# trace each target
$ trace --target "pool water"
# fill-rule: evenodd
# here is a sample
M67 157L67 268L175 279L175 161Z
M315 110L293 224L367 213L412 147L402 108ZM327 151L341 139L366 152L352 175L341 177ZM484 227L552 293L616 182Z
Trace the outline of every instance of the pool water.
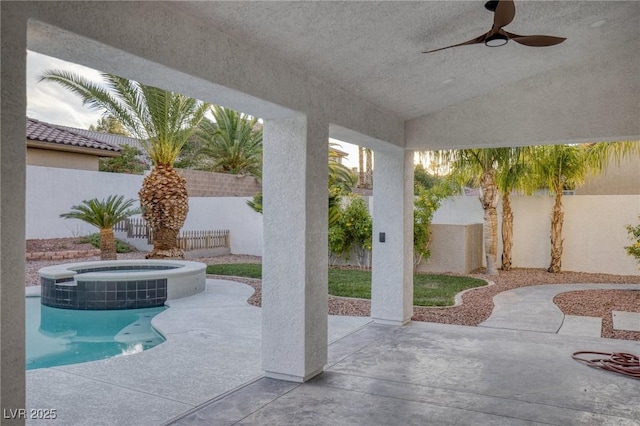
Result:
M26 297L26 370L86 362L137 353L162 343L165 339L150 326L152 318L166 309L165 307L113 310L75 310L54 308L42 305L39 297Z

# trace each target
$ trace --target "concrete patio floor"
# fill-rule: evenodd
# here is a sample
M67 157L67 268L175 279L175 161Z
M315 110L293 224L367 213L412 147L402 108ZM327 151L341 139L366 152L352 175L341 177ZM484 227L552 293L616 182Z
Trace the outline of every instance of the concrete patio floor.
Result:
M640 353L640 343L546 331L545 316L537 317L541 329L528 331L500 328L458 326L416 322L402 328L371 323L368 318L334 317L329 318L329 360L325 373L308 383L299 384L263 378L260 363L260 309L245 303L253 289L240 283L209 279L206 293L171 302L172 307L154 319L154 325L166 335L168 341L144 353L95 362L27 372L27 408L56 408L59 418L46 424L111 425L213 425L252 424L339 425L442 424L505 425L538 424L576 425L593 424L640 425L640 381L589 367L572 360L571 354L579 350ZM493 314L500 315L500 303Z

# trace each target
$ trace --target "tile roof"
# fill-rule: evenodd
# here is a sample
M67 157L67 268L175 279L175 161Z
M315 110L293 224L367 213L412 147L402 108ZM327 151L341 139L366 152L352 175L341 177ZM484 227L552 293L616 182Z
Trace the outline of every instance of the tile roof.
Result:
M138 140L134 138L109 133L99 132L94 131L85 129L78 129L70 127L57 125L59 128L71 131L80 135L95 139L100 141L106 143L116 146L128 145L142 150L142 146Z
M119 146L105 142L94 137L86 136L76 131L79 130L43 122L33 119L27 117L27 139L29 140L76 147L80 147L107 151L118 152L122 150Z

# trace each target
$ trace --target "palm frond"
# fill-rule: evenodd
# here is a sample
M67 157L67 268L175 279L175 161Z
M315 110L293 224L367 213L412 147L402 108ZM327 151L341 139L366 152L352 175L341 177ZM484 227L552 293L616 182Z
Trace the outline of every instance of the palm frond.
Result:
M179 155L180 151L203 117L209 105L192 98L154 87L145 85L111 74L101 74L105 86L96 84L79 75L67 71L51 70L43 72L38 81L52 82L60 85L80 97L84 104L95 110L102 110L105 114L112 115L121 122L128 132L138 138L154 164L165 164L172 165Z
M118 196L112 195L103 200L99 200L96 198L88 200L84 200L81 204L72 206L70 212L61 214L60 217L68 219L77 219L85 222L100 229L111 228L119 222L133 215L140 213L140 209L132 207L136 200L132 199L125 200L123 195Z

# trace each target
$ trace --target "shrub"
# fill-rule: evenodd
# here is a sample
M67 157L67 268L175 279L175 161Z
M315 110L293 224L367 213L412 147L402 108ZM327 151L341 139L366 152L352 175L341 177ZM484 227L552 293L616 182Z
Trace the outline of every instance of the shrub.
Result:
M430 252L429 247L431 240L431 235L430 226L435 212L440 206L443 200L454 192L454 187L446 181L443 181L429 189L422 187L417 187L417 196L414 202L414 270L418 266L421 261L430 257Z
M626 228L629 235L629 238L633 243L629 246L624 247L627 253L628 254L636 259L637 262L640 263L640 224L634 227L630 225L626 225ZM639 217L640 220L640 214Z
M357 258L356 260L359 266L364 266L368 261L368 256L372 248L372 219L370 215L365 201L362 197L355 195L351 195L347 197L345 205L341 207L339 216L335 222L329 227L329 249L334 257L344 256L348 261L352 250L355 250Z
M79 238L78 243L88 243L92 245L97 248L100 248L100 233L93 233L93 234ZM127 243L121 240L117 239L115 240L116 246L116 253L128 253L136 250L131 246Z
M107 172L133 174L143 174L145 169L147 168L147 164L140 158L143 152L134 147L126 145L121 145L122 151L121 156L117 157L103 158L99 159L99 171Z

